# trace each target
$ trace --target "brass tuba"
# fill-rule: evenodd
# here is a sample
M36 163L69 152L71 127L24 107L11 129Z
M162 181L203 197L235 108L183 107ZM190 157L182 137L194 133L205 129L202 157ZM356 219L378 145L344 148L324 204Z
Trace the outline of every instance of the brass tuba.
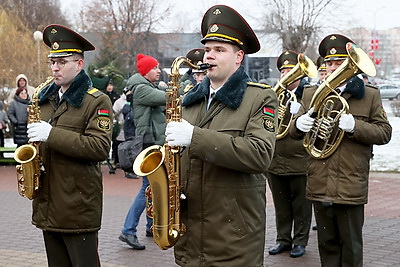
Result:
M303 77L307 76L312 78L316 78L318 74L317 69L315 65L308 57L303 54L298 54L298 62L294 68L289 71L286 75L279 80L273 89L277 96L279 105L278 106L278 128L276 136L277 140L281 139L287 135L290 123L293 119L293 114L290 113L290 101L297 101L295 94L291 91L286 89L290 84Z
M154 145L143 150L136 158L133 164L133 169L136 174L140 176L147 176L150 184L151 193L146 192L146 195L151 195L152 204L147 206L147 210L153 218L153 227L152 227L154 242L162 249L167 249L175 245L178 240L185 232L185 226L180 219L180 202L183 197L180 179L180 147L170 147L165 141L164 146ZM209 64L194 65L190 60L182 56L175 59L172 64L170 78L169 87L166 92L166 122L182 120L181 105L181 99L178 92L180 87L179 82L180 75L179 70L180 66L185 63L192 68L201 69L210 68Z
M20 146L16 149L14 155L14 159L21 164L16 166L17 172L17 177L18 191L20 195L27 198L31 200L37 196L39 192L40 188L40 181L41 169L42 165L39 150L40 142L33 142L28 144ZM38 96L41 90L53 82L54 78L52 76L47 78L45 82L41 83L35 90L30 103L28 106L28 123L40 122L40 110L38 102L39 101Z
M313 158L320 159L326 158L333 154L339 145L344 135L344 131L338 127L339 120L342 113L349 114L349 108L346 100L337 93L334 89L346 82L358 74L363 72L370 76L376 76L376 70L374 64L365 52L354 44L349 42L346 45L348 56L340 66L331 74L323 82L317 89L313 96L309 108L315 108L311 116L316 118L312 128L306 135L304 139L303 144L307 151Z

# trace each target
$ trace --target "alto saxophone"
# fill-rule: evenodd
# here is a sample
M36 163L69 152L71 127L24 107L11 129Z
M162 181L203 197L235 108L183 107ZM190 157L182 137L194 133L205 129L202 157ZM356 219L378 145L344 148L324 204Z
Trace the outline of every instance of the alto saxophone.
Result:
M164 146L154 145L147 148L140 153L136 158L133 164L133 169L136 174L140 176L147 176L149 180L151 193L147 189L146 196L151 197L152 203L147 205L147 214L153 217L153 224L152 228L154 242L162 249L167 249L175 245L179 238L185 233L186 229L180 218L180 201L185 198L182 193L182 188L180 180L180 146L170 146L165 141ZM172 62L169 87L166 91L166 123L173 121L182 121L181 104L181 99L179 96L179 80L180 76L179 71L180 66L185 63L192 68L201 69L206 69L212 66L208 64L194 65L190 60L185 57L178 57Z
M21 146L16 149L14 155L14 159L21 164L16 166L17 172L17 177L18 191L21 196L27 198L31 200L37 196L40 190L40 180L41 170L42 164L40 156L39 151L40 142L33 142ZM48 77L45 82L40 84L35 90L31 101L28 106L28 123L40 122L40 110L38 102L39 102L38 96L41 90L54 81L54 77Z

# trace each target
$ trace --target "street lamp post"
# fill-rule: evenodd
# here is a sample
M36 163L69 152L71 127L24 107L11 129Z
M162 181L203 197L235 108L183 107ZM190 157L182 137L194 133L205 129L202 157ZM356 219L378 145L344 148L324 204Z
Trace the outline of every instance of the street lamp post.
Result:
M39 83L41 79L40 68L40 42L42 39L42 32L40 31L35 31L33 34L34 40L36 41L38 49L37 57L38 69L38 73Z

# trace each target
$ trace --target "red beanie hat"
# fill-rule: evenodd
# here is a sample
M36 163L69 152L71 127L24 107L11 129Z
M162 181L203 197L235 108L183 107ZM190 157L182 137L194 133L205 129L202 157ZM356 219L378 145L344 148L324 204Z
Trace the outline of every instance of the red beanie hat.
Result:
M158 61L154 58L150 56L141 54L138 54L137 57L137 68L139 73L143 76L147 74L148 72L159 64Z

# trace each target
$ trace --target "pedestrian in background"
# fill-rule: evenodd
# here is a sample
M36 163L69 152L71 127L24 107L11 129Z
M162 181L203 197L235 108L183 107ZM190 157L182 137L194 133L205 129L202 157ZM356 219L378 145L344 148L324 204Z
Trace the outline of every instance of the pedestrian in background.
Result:
M217 5L210 8L204 15L201 26L205 51L204 62L213 66L207 70L207 77L186 94L182 102L183 121L169 121L166 130L166 138L169 146L179 146L183 148L181 159L181 174L183 193L186 197L181 206L181 219L187 230L174 246L175 262L181 266L262 266L264 257L266 218L266 181L263 174L268 168L274 152L275 138L277 99L275 93L267 86L250 82L251 78L247 75L242 64L246 54L256 53L261 48L256 35L241 15L231 8L223 5Z
M15 94L18 88L26 88L28 93L28 96L31 98L33 95L35 88L29 85L27 76L24 74L19 74L16 78L16 87L11 90L8 96L8 98L7 102L9 106L10 104L14 99Z
M19 87L16 91L14 96L14 100L13 100L8 108L7 113L8 117L12 124L13 141L18 147L28 143L27 129L28 117L28 113L27 108L30 100L27 89L26 87Z
M4 142L4 132L6 131L9 120L7 114L4 110L4 106L3 101L0 101L0 147L4 147L5 143ZM0 157L4 156L2 155L4 154L0 154Z
M46 45L51 48L49 57L49 66L55 79L53 83L43 88L39 96L39 102L41 114L41 121L29 124L28 129L29 142L41 142L40 153L43 163L44 171L40 177L42 186L40 194L33 200L32 223L43 231L45 248L49 267L72 266L100 266L98 251L98 234L101 224L103 201L103 193L101 164L108 156L111 144L112 108L110 99L103 93L97 89L93 88L91 79L84 70L84 51L95 50L94 46L81 36L69 29L59 25L48 25L43 32L43 40Z
M135 136L143 136L143 149L153 145L163 145L165 137L165 112L166 95L165 90L160 89L156 84L160 77L161 72L158 61L149 55L137 54L137 68L138 72L129 78L127 85L128 89L132 91L132 107L133 120L135 127ZM140 217L146 206L146 200L145 191L149 184L148 177L142 176L142 186L139 191L126 216L125 222L122 230L119 239L129 245L133 248L139 250L145 249L145 245L141 244L138 240L137 235L137 227ZM152 223L152 219L146 216L147 223L146 226L146 236L152 237L151 229Z

